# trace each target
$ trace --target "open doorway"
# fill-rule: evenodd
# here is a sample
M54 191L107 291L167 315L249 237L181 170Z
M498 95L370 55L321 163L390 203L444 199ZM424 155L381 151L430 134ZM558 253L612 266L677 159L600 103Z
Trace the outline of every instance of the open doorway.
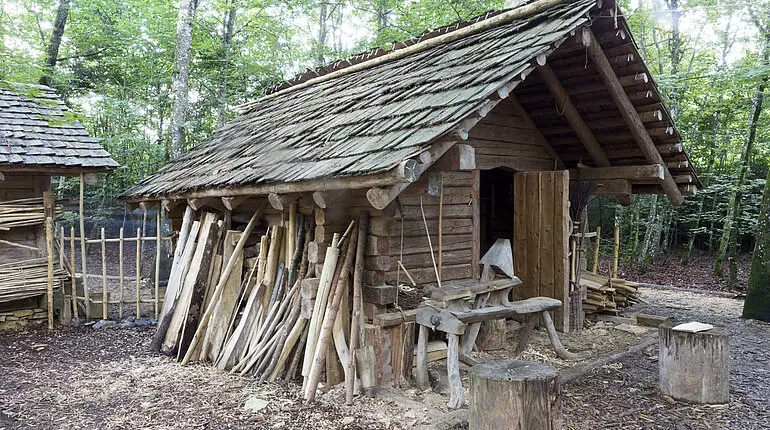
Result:
M514 209L513 202L513 184L514 176L513 172L499 168L488 170L481 170L480 177L480 255L484 255L497 239L506 238L513 240Z

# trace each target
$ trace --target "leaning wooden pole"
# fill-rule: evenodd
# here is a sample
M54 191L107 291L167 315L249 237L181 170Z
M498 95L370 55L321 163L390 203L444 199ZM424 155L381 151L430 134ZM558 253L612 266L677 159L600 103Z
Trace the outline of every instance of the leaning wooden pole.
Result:
M189 363L201 338L205 331L214 309L220 298L232 272L235 268L236 264L249 236L255 227L265 209L267 203L263 203L257 208L240 237L227 264L220 275L220 278L215 288L205 312L201 318L197 328L185 355L181 362L182 366Z
M87 283L87 274L86 251L87 244L86 239L84 215L84 191L85 183L84 174L81 173L80 178L79 201L79 221L81 250L81 274L84 293L85 305L85 311L86 321L90 321L91 317L90 312L90 302L89 291Z
M345 382L346 392L346 402L348 405L352 404L353 399L356 375L356 361L355 352L358 347L360 339L361 315L362 285L364 266L366 239L369 221L369 213L365 211L359 214L358 223L358 232L353 283L352 314L350 332L350 346L349 350L351 355L348 364L347 378Z
M321 364L325 359L334 324L340 305L345 286L349 278L349 273L356 250L357 236L352 236L348 243L346 253L337 283L334 287L334 295L326 311L315 351L314 358L308 380L305 395L306 401L310 403L314 402L317 387L320 380L321 372Z
M141 316L141 250L142 232L140 228L137 228L136 239L136 317L138 320Z

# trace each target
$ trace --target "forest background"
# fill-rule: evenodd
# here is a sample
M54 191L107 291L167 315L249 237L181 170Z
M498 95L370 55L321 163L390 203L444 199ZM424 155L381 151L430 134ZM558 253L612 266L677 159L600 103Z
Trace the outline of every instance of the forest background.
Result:
M45 83L56 89L93 136L98 137L123 167L87 190L88 207L96 223L124 209L115 196L163 165L169 158L204 141L218 127L234 116L233 107L262 95L270 87L298 72L378 46L389 48L393 42L419 35L422 31L504 6L500 0L0 0L0 82ZM673 207L664 196L635 196L631 206L621 207L611 198L594 198L589 208L590 231L600 226L609 240L615 225L620 225L623 265L643 270L676 248L677 264L688 265L694 251L713 257L710 270L730 288L745 289L745 277L739 277L739 255L752 251L759 235L763 193L770 160L767 109L763 109L770 60L770 3L760 1L690 0L626 0L620 2L644 58L657 81L703 186L680 207ZM58 196L76 195L77 182L62 177L53 184Z

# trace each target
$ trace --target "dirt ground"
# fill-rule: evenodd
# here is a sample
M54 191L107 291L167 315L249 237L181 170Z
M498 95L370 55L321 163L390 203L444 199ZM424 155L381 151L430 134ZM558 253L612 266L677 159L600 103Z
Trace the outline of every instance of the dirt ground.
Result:
M167 358L156 356L146 350L153 329L97 330L86 328L61 328L54 331L6 332L0 334L0 429L167 429L176 428L407 429L438 422L446 411L442 383L435 392L387 391L375 399L357 399L353 406L344 406L344 392L338 387L321 396L318 404L309 408L302 404L299 387L293 384L258 385L254 380L224 374L204 365L181 366ZM770 429L770 325L739 319L742 301L685 292L643 289L643 297L648 303L632 310L710 323L727 328L731 334L731 404L724 406L691 406L660 395L657 386L657 350L656 346L602 367L563 387L565 428L572 429ZM581 334L564 335L564 343L573 351L591 351L594 356L625 349L656 333L654 329L638 336L617 330L610 324L600 324ZM559 361L546 345L545 334L537 333L532 345L520 358L544 361L563 369L575 364ZM243 409L249 398L267 406L256 412ZM495 358L499 353L480 353L478 358ZM432 368L433 374L442 374L441 363Z

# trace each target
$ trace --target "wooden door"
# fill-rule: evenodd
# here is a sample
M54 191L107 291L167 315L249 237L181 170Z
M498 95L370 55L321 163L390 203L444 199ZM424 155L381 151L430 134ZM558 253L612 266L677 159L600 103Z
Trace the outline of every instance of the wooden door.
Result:
M563 305L560 311L555 312L554 318L557 329L567 332L569 328L568 242L569 238L569 172L565 170L548 172L523 172L514 175L514 238L513 245L514 271L524 284L515 291L515 299L521 299L542 296L554 298L562 301Z

